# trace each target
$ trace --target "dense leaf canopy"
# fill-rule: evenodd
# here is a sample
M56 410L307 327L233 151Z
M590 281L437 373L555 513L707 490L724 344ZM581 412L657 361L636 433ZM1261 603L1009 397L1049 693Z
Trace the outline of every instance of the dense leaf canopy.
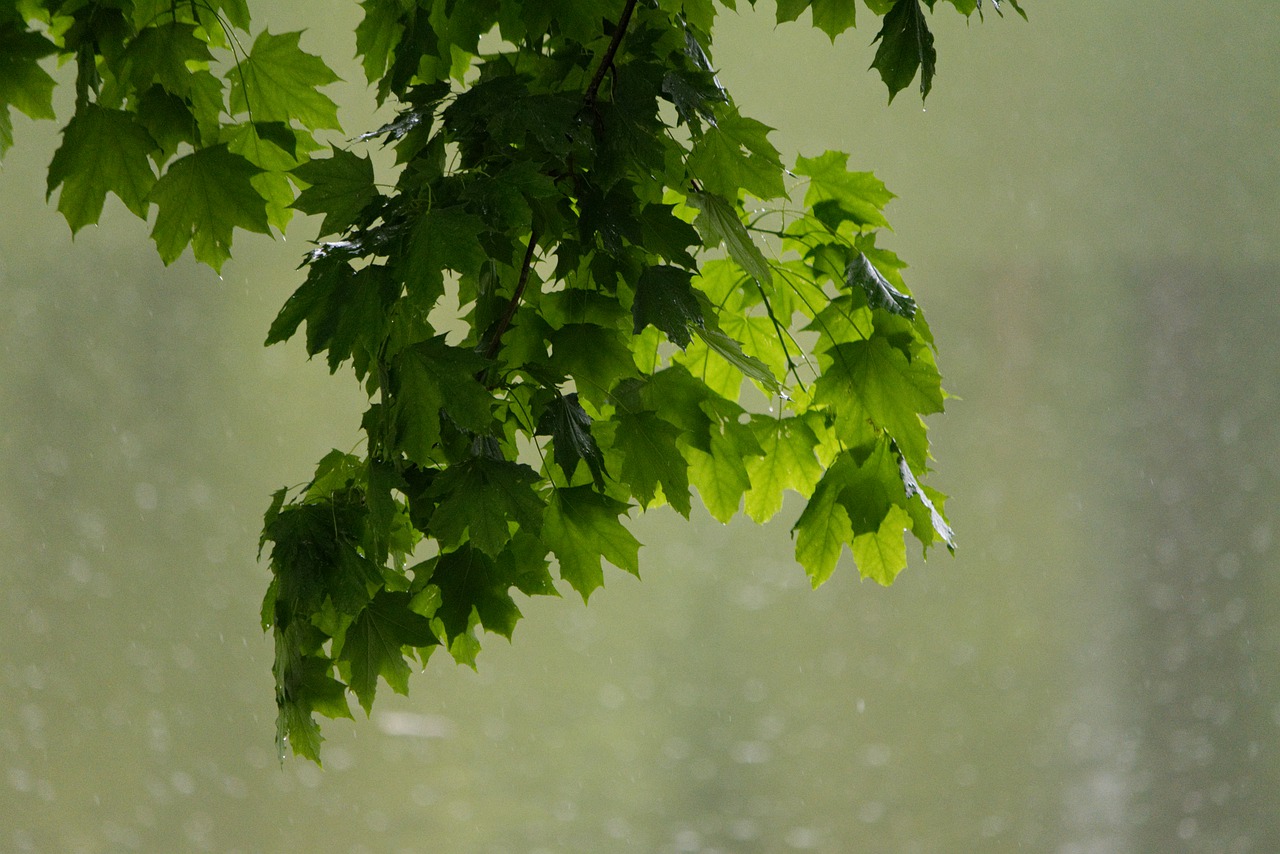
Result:
M923 484L931 462L924 418L944 408L931 334L893 252L881 246L891 194L871 173L850 170L847 155L828 150L785 167L765 125L743 114L712 62L714 0L475 0L362 0L356 53L389 121L353 140L317 136L340 128L336 106L323 90L338 77L292 33L252 32L246 0L11 0L0 5L0 154L13 143L11 107L33 118L54 118L49 56L74 66L75 106L49 168L48 189L73 231L98 221L108 193L153 225L152 236L166 264L187 250L216 270L230 257L234 231L282 232L295 210L319 217L319 240L304 260L305 278L268 330L268 345L304 332L306 352L352 371L368 393L362 453L328 453L305 486L275 492L261 535L272 572L261 621L274 634L279 747L318 760L321 736L313 715L349 716L348 690L368 712L380 681L405 693L412 659L424 663L436 647L474 667L481 629L510 637L521 613L512 595L558 594L552 571L585 599L604 582L604 563L638 574L640 544L626 526L632 510L666 504L688 518L695 493L715 519L774 517L789 489L808 502L793 529L797 559L815 586L830 577L846 547L862 575L887 585L906 565L905 531L923 545L955 546L940 494ZM777 0L779 23L803 16L833 39L870 12L878 21L873 65L892 97L918 79L922 96L932 85L937 60L922 0ZM964 16L981 10L980 0L948 0Z

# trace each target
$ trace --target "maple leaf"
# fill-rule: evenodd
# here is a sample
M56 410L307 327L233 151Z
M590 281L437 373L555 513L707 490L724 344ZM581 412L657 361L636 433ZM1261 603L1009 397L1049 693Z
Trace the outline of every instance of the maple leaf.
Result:
M860 228L889 227L882 210L895 196L870 172L850 172L847 167L848 155L842 152L828 151L814 158L798 157L793 172L811 179L804 198L805 204L811 207L816 217L832 229L836 229L842 221L848 220Z
M148 197L157 181L148 157L158 146L132 113L85 104L64 129L62 143L51 161L48 174L48 196L61 185L58 207L74 233L86 225L98 223L107 192L115 193L135 215L145 218L149 207Z
M588 486L557 489L552 495L543 523L543 540L558 559L561 576L587 601L591 593L603 584L602 558L633 575L639 576L638 551L641 543L623 526L619 518L627 513L628 505L598 493Z
M850 544L855 563L862 577L871 579L887 587L906 566L906 549L903 531L911 528L910 515L900 506L894 505L889 508L877 531L856 535Z
M489 363L472 351L446 345L444 334L412 346L397 358L394 371L397 383L393 403L393 417L398 427L400 440L409 458L423 465L433 465L436 454L434 447L440 438L440 410L446 410L461 426L482 433L489 425L493 398L476 377Z
M427 619L409 608L410 596L407 592L392 592L382 591L371 600L347 629L339 658L349 664L351 673L350 686L367 715L371 710L379 675L396 693L407 694L410 669L401 651L402 646L422 647L439 643Z
M261 233L269 233L264 199L251 184L252 179L262 171L240 155L232 154L224 144L198 150L173 162L151 189L148 200L157 205L158 211L152 237L165 264L173 263L190 243L195 257L218 271L230 255L233 229L237 227Z
M618 330L589 323L570 323L551 333L552 353L551 366L574 379L577 392L581 398L597 405L604 401L608 393L619 379L638 374L628 342Z
M341 79L318 57L304 52L299 47L301 31L273 35L265 29L255 40L249 54L228 72L231 79L231 109L233 113L248 112L256 122L298 122L310 129L341 129L337 116L337 105L327 96L320 92L318 88Z
M373 166L368 157L360 157L346 150L334 147L330 158L310 160L292 170L292 174L308 185L291 205L306 214L324 214L324 219L317 234L323 235L341 232L353 223L366 205L376 197Z
M554 459L565 475L567 480L571 481L580 460L586 462L598 490L603 491L606 471L603 456L590 430L592 421L580 404L576 392L565 395L557 393L555 398L547 407L539 421L535 434L551 436L554 444Z
M729 198L736 198L741 189L761 199L768 199L786 196L786 191L782 179L782 166L778 152L766 137L772 129L760 122L741 116L734 107L717 115L715 125L708 127L692 148L688 163L690 169L707 191Z
M837 418L837 429L852 434L861 430L861 422L868 419L888 432L897 443L912 466L923 470L928 456L928 438L921 415L942 412L943 396L936 367L924 355L911 359L880 334L867 340L838 344L824 354L832 363L815 384L815 401L832 406Z
M517 522L521 529L534 534L539 531L544 504L533 488L540 480L536 472L528 466L504 460L496 460L483 456L476 456L445 469L433 482L428 495L438 501L427 530L448 548L460 544L465 531L474 546L491 557L497 557L511 538L510 522Z
M800 418L756 417L750 422L762 453L747 459L746 466L752 489L746 494L745 511L755 522L762 523L773 517L781 509L784 490L791 489L807 499L811 495L823 472L814 452L817 440L810 427Z
M682 347L687 346L691 339L689 327L703 325L702 313L690 284L692 274L678 268L667 266L646 267L638 282L632 308L634 320L634 333L639 334L646 325L652 325L665 333L672 342Z
M468 632L473 624L473 614L483 628L510 639L521 613L508 593L516 578L483 552L464 546L458 550L439 555L430 576L430 582L440 590L440 604L433 614L444 626L450 639Z
M763 453L747 427L731 421L724 432L712 431L709 452L688 448L689 474L711 516L726 524L738 511L743 495L752 485L748 472L746 461Z
M57 46L42 35L24 29L16 22L6 21L0 24L0 157L14 143L9 107L14 107L32 119L55 119L52 96L55 80L38 64L38 60L57 51Z
M766 259L743 224L734 205L715 193L690 193L687 202L701 212L694 224L703 234L708 248L713 248L723 241L731 258L758 281L765 284L772 282L772 274Z
M651 411L642 411L636 413L620 412L612 419L617 425L612 452L621 455L620 478L631 487L633 493L646 508L653 502L660 486L666 501L687 519L691 510L687 464L676 443L681 434L680 430Z
M839 493L844 488L845 473L840 467L834 466L827 470L792 529L796 541L795 554L797 561L806 571L814 588L828 580L833 573L843 549L853 536L853 529L847 511L839 502Z
M884 17L882 28L875 40L881 42L871 66L879 72L889 92L890 104L896 94L910 84L919 69L921 78L920 87L922 99L930 93L936 64L936 51L919 0L898 0Z

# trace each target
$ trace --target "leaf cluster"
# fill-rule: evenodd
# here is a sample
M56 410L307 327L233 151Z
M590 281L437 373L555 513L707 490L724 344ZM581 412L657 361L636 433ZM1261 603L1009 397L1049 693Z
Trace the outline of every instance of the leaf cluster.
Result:
M318 217L320 238L302 262L306 277L269 327L267 345L302 335L308 354L351 369L368 394L362 453L330 452L307 484L275 493L260 540L273 572L261 620L274 637L279 746L318 761L321 735L313 714L348 717L347 691L369 712L380 680L403 694L409 672L438 649L474 667L482 629L510 638L521 613L512 595L558 595L556 576L585 600L604 582L604 563L637 575L639 543L626 527L632 509L667 505L688 518L695 494L722 523L742 511L758 523L777 515L789 490L806 502L793 530L796 558L816 586L830 577L847 548L862 575L886 585L907 565L905 531L923 545L955 546L940 494L922 483L931 461L924 417L944 409L930 328L902 276L905 263L880 244L891 194L873 174L849 169L847 154L828 151L785 167L767 126L743 113L714 69L711 38L718 6L710 0L476 0L362 0L357 55L390 120L347 145L320 146L315 133L339 128L335 106L320 90L337 75L299 47L299 34L260 33L246 52L236 34L250 29L244 0L125 0L107 4L26 2L0 23L0 147L11 141L7 105L37 117L51 116L51 80L38 61L53 54L76 61L76 108L50 167L49 186L73 230L97 221L109 192L143 218L156 206L153 237L166 263L192 244L195 257L217 268L229 255L233 229L282 230L294 210ZM936 63L920 0L866 0L881 23L874 62L892 97L918 76L927 95ZM778 0L779 23L804 14L833 39L856 23L854 2ZM949 0L964 15L981 10L979 0Z

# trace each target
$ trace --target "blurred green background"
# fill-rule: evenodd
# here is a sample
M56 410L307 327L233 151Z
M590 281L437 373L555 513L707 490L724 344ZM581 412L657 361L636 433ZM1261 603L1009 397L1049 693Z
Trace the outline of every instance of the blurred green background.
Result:
M162 269L143 225L110 201L103 225L71 237L42 191L58 127L20 120L0 178L0 647L0 851L665 852L1280 852L1280 544L1280 355L1275 278L1280 270L1280 22L1272 2L1025 2L1031 23L1010 16L969 23L937 4L938 80L925 108L906 91L890 107L870 65L872 28L829 41L805 25L772 26L772 5L725 16L715 58L744 112L775 126L784 157L840 147L896 191L889 245L913 265L907 278L931 317L952 402L930 425L960 552L913 565L890 590L859 582L850 563L816 593L790 559L795 502L767 529L654 512L638 523L644 583L614 571L586 609L574 598L527 602L514 645L490 635L477 674L437 659L402 698L383 688L372 720L324 722L326 768L275 759L270 639L256 625L267 569L253 560L260 519L272 489L302 481L325 450L356 445L361 407L353 381L307 361L300 346L260 347L274 312L300 280L294 268L315 225L299 220L285 242L242 233L221 278L187 260ZM302 46L332 59L353 54L354 3L326 1L259 5L257 25L308 30ZM349 82L336 87L352 135L373 123L356 63L333 63Z

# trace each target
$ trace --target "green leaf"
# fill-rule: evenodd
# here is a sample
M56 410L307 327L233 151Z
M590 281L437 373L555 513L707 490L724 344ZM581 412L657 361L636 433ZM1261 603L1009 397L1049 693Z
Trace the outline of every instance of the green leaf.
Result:
M771 391L778 391L781 387L770 368L758 359L743 353L741 345L735 340L719 330L707 329L697 329L697 333L710 349L739 371Z
M800 418L757 417L752 420L751 425L763 454L748 458L745 464L752 488L746 495L745 510L755 522L762 523L773 517L782 508L784 490L792 489L806 499L811 495L823 473L814 453L818 440L808 425Z
M488 257L478 237L487 230L483 221L460 206L432 208L419 218L411 234L408 250L401 256L402 264L398 271L412 293L429 306L443 293L443 269L447 268L462 274L477 274Z
M767 260L741 221L737 208L718 195L707 193L691 193L688 198L689 204L701 212L694 224L703 232L708 248L713 248L723 241L731 257L747 272L763 284L772 283L772 276Z
M771 128L762 123L742 116L735 108L718 114L716 124L708 128L694 144L687 164L706 191L728 198L737 198L740 189L764 200L785 196L784 171L778 152L766 137Z
M619 412L613 419L617 425L612 452L621 455L620 478L631 487L633 493L646 508L654 501L660 487L664 498L687 519L691 510L687 462L677 446L680 430L651 411L642 411L637 413Z
M439 502L430 520L429 531L446 547L458 546L466 532L473 546L491 557L497 557L511 538L510 523L517 522L522 530L536 535L540 529L544 502L533 490L540 479L534 470L523 464L477 456L448 467L434 481L429 494Z
M380 592L360 613L347 630L339 659L349 662L351 673L351 688L367 715L371 711L379 675L396 693L407 694L409 669L401 651L402 646L422 647L439 643L427 619L409 609L410 594L401 592Z
M312 715L310 710L296 704L287 702L279 705L277 719L277 745L280 762L284 760L286 747L292 748L294 754L302 756L320 765L320 745L324 740L318 725Z
M672 342L683 348L691 341L690 326L700 327L702 323L702 312L690 284L692 274L687 271L668 266L646 267L638 282L632 308L634 323L633 334L639 334L645 326L652 325L665 333Z
M86 225L97 223L108 191L116 194L135 215L145 219L148 211L148 195L157 182L148 155L157 149L155 142L130 112L106 109L91 103L83 106L64 129L62 142L50 164L48 176L48 196L61 185L58 207L74 233Z
M577 391L581 398L597 405L603 402L608 393L620 379L638 374L627 339L619 331L588 323L570 323L553 332L551 336L553 368L574 378Z
M360 157L346 150L334 147L332 157L324 159L313 159L292 170L294 175L309 186L300 193L292 207L305 213L325 215L318 234L323 235L343 232L354 223L362 210L377 196L372 163L368 157Z
M795 556L807 574L814 589L828 580L833 573L843 549L853 539L853 529L848 514L838 499L845 486L846 472L842 466L834 465L823 475L808 503L792 529L796 540Z
M485 630L499 634L510 639L517 623L522 615L509 593L514 581L514 574L508 572L486 554L464 546L459 550L443 554L438 558L431 576L431 583L439 588L442 603L433 615L441 621L451 639L468 632L472 624L473 613Z
M37 63L39 59L57 52L57 47L42 35L25 29L17 22L4 22L0 27L0 125L0 155L12 144L12 130L7 108L11 106L33 119L55 119L52 101L52 93L56 81Z
M470 350L448 346L441 335L411 347L397 359L394 374L393 414L400 444L411 460L423 465L436 463L435 445L440 441L440 411L447 411L461 427L482 433L489 428L493 398L476 377L489 363Z
M401 0L361 0L360 4L364 12L364 17L356 29L356 55L362 59L362 65L369 83L376 83L386 71L392 55L405 29L401 20L405 11Z
M690 479L697 488L702 501L712 516L722 523L727 523L738 511L744 494L752 485L745 461L759 457L761 450L748 430L734 421L725 433L715 431L711 432L709 453L696 448L688 448Z
M878 71L889 92L890 103L898 92L910 85L919 69L921 78L920 89L923 100L930 93L936 64L936 51L919 0L898 0L884 17L882 28L874 41L881 42L871 66Z
M167 91L160 85L153 85L144 91L138 99L136 107L136 120L149 134L159 148L158 162L162 163L172 157L184 142L193 146L198 142L198 123L185 100Z
M207 43L196 35L196 28L193 24L172 21L141 29L136 37L130 40L122 58L123 76L139 92L158 82L166 91L185 99L193 95L193 67L201 67L214 59Z
M537 425L536 435L550 435L554 443L554 459L565 475L567 481L572 481L579 460L586 462L597 489L603 492L604 486L603 477L606 473L603 455L590 431L592 420L579 403L577 393L558 395L547 407Z
M836 428L850 436L858 431L862 422L869 420L895 439L912 467L924 469L928 455L927 433L921 416L943 411L943 395L936 367L923 354L913 360L882 336L877 335L868 340L839 344L824 354L832 364L816 382L815 401L830 406L836 414Z
M318 88L341 79L318 57L304 52L299 47L300 31L273 35L264 30L256 39L248 55L228 71L231 82L231 113L249 112L254 122L299 122L310 130L327 129L340 130L336 104Z
M639 576L638 552L640 544L618 519L627 513L628 505L595 492L590 486L557 489L553 494L544 520L543 540L558 559L561 575L586 601L591 593L603 584L602 557L619 568Z
M894 504L888 510L878 530L872 533L859 534L852 539L851 548L855 563L861 575L885 586L890 585L896 577L906 566L906 549L903 530L911 528L911 519L906 510Z
M242 156L231 153L225 144L198 150L173 162L151 190L149 200L157 205L158 211L152 237L165 264L173 263L190 242L196 259L218 270L229 256L233 229L237 227L261 233L269 233L265 201L250 182L261 171Z
M954 533L941 510L935 503L924 487L919 484L905 459L899 456L899 473L903 483L906 496L913 500L909 510L914 510L914 505L918 504L927 512L928 524L927 528L916 520L916 513L912 512L913 525L917 538L927 546L932 540L931 534L936 534L945 543L949 550L954 551L955 547Z
M868 305L873 308L881 308L891 313L911 319L915 317L917 305L910 296L899 291L878 271L865 254L860 252L849 264L846 274L846 280L850 287L860 287L866 295Z
M852 172L847 169L848 154L836 151L827 151L815 158L798 157L794 173L811 178L803 202L814 209L815 215L831 229L837 229L841 221L850 221L860 228L886 228L890 225L881 212L894 195L870 172Z

